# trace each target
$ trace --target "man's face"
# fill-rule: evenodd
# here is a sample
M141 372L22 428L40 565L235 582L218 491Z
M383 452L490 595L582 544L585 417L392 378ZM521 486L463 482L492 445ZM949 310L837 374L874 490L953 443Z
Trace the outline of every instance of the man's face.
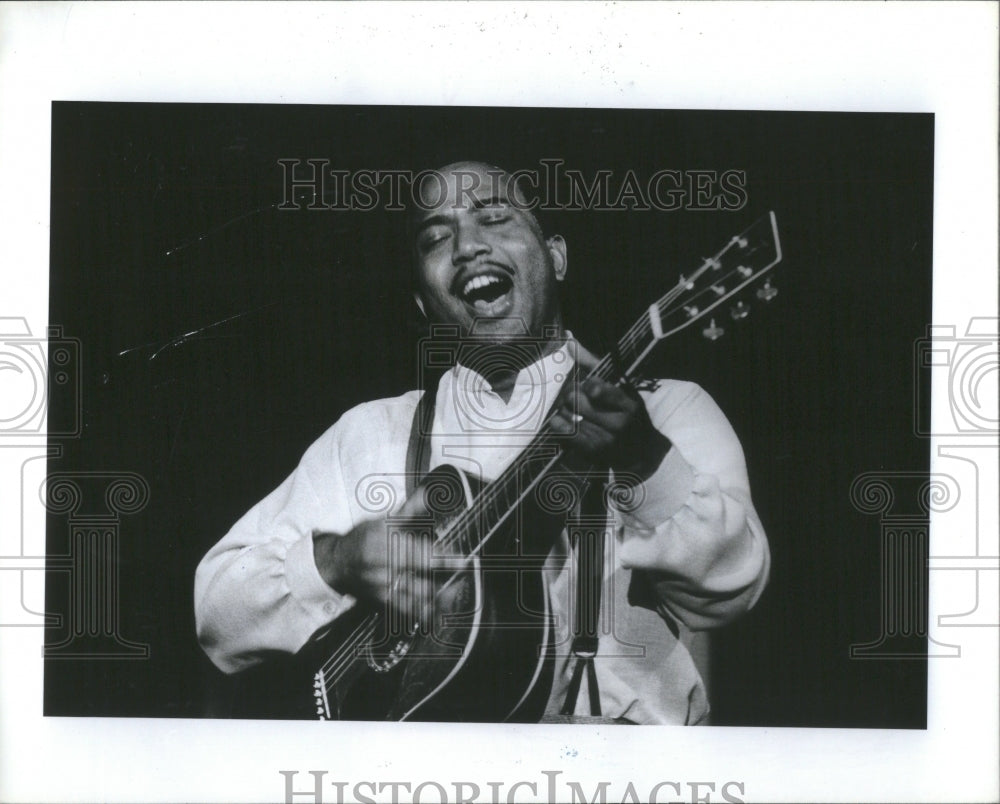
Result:
M540 337L546 325L559 325L559 310L556 286L566 275L566 253L563 238L556 236L545 241L535 221L524 209L524 200L508 176L479 163L462 163L439 170L440 180L428 179L419 186L421 207L416 216L415 257L417 268L417 302L432 322L459 324L463 332L501 339L527 335Z

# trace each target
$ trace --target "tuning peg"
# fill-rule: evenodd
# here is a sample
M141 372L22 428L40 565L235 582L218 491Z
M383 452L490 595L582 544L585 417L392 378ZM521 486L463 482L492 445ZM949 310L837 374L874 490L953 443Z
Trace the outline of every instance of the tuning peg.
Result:
M753 273L753 269L747 266L739 265L736 269L739 274L743 277L746 278L750 277Z
M725 331L722 327L717 326L713 317L710 321L710 325L702 331L703 336L709 340L714 341L721 337Z
M698 307L694 305L687 305L683 307L685 312L689 318L694 318L698 315L699 311Z
M750 313L750 306L741 301L740 301L730 309L731 317L735 320L745 319Z
M725 286L721 285L713 285L709 287L717 296L721 297L725 295L726 291Z
M762 287L757 290L756 294L758 298L766 302L768 302L774 298L778 294L778 289L772 286L769 279L767 279Z

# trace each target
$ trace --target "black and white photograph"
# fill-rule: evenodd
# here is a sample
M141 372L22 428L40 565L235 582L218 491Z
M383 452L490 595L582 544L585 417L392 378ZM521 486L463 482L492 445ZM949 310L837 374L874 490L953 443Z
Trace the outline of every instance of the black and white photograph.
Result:
M48 554L100 562L114 594L89 609L88 574L60 567L48 576L46 611L64 614L46 645L47 715L312 717L503 722L586 716L631 723L922 728L926 721L926 531L885 549L870 505L884 467L908 469L917 529L920 485L929 481L929 448L914 409L913 350L930 318L933 124L931 115L66 103L54 108L51 317L80 342L78 387L52 405L80 401L78 431L48 463ZM879 574L882 549L897 550L902 586L895 600ZM114 530L77 526L103 503L118 517ZM909 661L864 661L881 653L906 652Z
M453 87L435 102L361 92L306 97L192 93L62 94L45 100L44 318L4 305L2 441L13 503L3 551L2 641L33 637L30 710L59 745L135 742L135 769L116 749L92 762L97 793L28 793L20 775L11 800L179 800L227 798L222 780L154 790L150 767L212 767L245 777L231 800L338 801L703 801L818 800L824 756L841 777L829 800L903 800L916 784L872 769L935 754L941 667L995 719L996 622L996 252L982 255L987 282L964 274L972 250L941 242L943 199L955 200L955 172L941 169L953 123L930 104L784 104L629 100L475 100ZM988 801L989 782L971 777L953 786ZM965 317L941 316L958 294ZM491 765L482 746L504 744ZM502 60L492 78L512 81Z

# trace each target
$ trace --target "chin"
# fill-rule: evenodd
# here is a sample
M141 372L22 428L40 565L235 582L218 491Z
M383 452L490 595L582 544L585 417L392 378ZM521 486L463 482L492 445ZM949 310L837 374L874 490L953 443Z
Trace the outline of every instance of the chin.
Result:
M489 339L504 340L523 339L533 337L528 325L521 317L507 317L505 318L479 318L472 321L467 329L471 336Z

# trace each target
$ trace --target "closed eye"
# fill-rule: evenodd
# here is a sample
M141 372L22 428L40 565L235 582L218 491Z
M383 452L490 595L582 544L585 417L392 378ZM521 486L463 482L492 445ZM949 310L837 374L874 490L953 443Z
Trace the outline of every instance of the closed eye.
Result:
M432 227L424 231L420 236L418 243L418 248L423 254L444 242L450 236L450 230L446 227Z
M484 225L492 225L501 224L507 222L513 217L509 207L505 205L496 205L492 206L484 207L477 211L477 218L479 222Z

